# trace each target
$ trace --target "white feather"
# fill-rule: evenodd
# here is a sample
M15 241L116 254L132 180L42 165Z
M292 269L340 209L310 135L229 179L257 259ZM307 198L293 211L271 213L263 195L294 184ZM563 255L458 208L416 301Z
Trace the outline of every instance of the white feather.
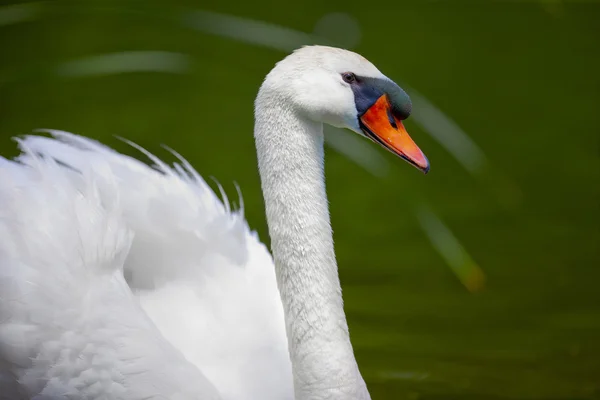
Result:
M165 338L205 375L225 399L283 399L291 397L291 372L281 305L270 255L249 229L240 212L231 212L184 159L178 167L170 167L139 147L155 164L154 169L134 159L115 152L93 141L64 132L50 131L56 139L30 135L19 142L23 152L16 162L0 159L0 266L2 297L2 320L11 322L0 324L0 357L13 365L4 371L19 379L29 395L44 394L55 389L51 380L44 386L28 382L37 378L35 358L43 355L46 344L56 340L53 332L46 331L24 334L41 317L64 320L55 331L72 332L83 326L111 326L110 313L120 313L125 304L107 300L96 307L86 306L85 313L76 319L74 314L83 312L81 304L73 304L73 299L87 298L101 287L99 273L135 307L140 305L161 333L154 332L155 340ZM75 358L82 356L68 343ZM171 370L166 357L162 369ZM101 378L89 372L90 381ZM149 388L148 395L165 393L157 389L155 394ZM43 377L53 379L53 372ZM194 386L186 382L181 388ZM86 398L103 398L90 394ZM21 308L14 304L22 300Z

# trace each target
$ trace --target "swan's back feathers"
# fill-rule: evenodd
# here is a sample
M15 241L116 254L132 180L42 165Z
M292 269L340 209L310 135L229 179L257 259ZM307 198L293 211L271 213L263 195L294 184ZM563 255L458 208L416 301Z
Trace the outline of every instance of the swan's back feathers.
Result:
M226 199L222 203L200 176L181 158L181 163L170 167L146 152L154 163L154 169L135 159L118 153L94 141L63 132L51 131L54 138L27 136L19 142L23 152L17 163L0 159L0 271L2 284L27 286L31 280L26 274L37 275L41 287L73 302L97 290L105 296L108 292L97 275L105 276L111 290L121 289L120 302L130 299L131 312L147 322L138 326L146 335L163 344L144 342L135 348L143 354L147 345L157 347L174 360L181 355L169 346L173 345L210 380L225 399L292 399L291 367L288 356L283 314L270 255L249 229L241 211L231 211ZM1 299L1 318L39 306L41 312L51 312L60 306L55 299L46 303L42 295L30 296L26 289L11 290L18 296L25 296L28 302L20 308ZM163 364L180 365L181 375L205 385L202 376L193 378L186 369L186 360L171 363L163 353ZM26 359L31 356L22 352L8 361L29 371ZM0 321L2 344L17 337L15 332L4 332L7 324ZM91 319L100 317L91 313L78 314L82 326L94 325ZM187 381L188 390L205 390L192 383ZM42 320L38 326L51 325L51 321ZM140 304L145 312L133 311ZM36 344L47 339L36 336ZM26 343L25 348L37 348Z
M216 399L216 390L184 357L163 338L142 311L123 278L122 267L131 245L132 233L123 223L117 201L108 194L102 199L92 177L66 169L53 160L27 151L22 157L27 166L3 160L0 166L0 321L0 364L3 388L0 395L8 399L31 398L136 399L159 398L158 394L181 399L192 399L200 395ZM28 149L24 141L21 148Z
M140 251L131 251L136 260L130 260L126 267L130 285L135 288L159 286L178 276L195 272L194 264L209 248L211 253L223 256L232 264L243 265L247 262L246 240L249 231L241 212L231 212L228 202L222 203L199 175L186 162L170 167L138 146L154 163L154 169L135 159L118 153L92 140L59 131L50 131L58 140L37 136L27 136L21 144L32 151L54 159L76 170L88 173L99 187L103 200L111 202L115 196L120 201L126 225L135 231L136 238L133 246L140 247ZM31 157L25 155L18 159L25 164L31 164ZM174 259L179 253L183 256ZM200 242L203 246L194 245Z

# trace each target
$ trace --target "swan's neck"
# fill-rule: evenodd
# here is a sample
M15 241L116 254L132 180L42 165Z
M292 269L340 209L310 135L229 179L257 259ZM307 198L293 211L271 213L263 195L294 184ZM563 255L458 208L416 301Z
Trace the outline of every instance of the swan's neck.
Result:
M279 290L283 304L292 365L296 400L318 399L368 399L369 395L356 363L349 337L334 250L324 178L323 126L300 115L283 101L260 95L257 100L255 134L259 167Z

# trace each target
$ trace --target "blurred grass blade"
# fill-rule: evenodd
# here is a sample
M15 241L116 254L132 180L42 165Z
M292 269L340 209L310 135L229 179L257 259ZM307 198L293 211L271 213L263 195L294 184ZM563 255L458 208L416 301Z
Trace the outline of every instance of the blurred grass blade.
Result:
M450 230L441 220L441 219L428 208L421 206L417 211L417 216L421 227L428 237L434 247L444 259L461 282L469 291L474 292L483 289L485 282L485 276L483 272L470 256Z
M325 137L326 143L332 148L345 156L372 174L378 177L384 177L390 171L390 164L375 147L370 142L355 134L339 128L327 127Z
M483 151L460 126L425 97L416 90L406 86L413 103L413 111L411 116L418 125L439 143L472 175L491 191L498 202L505 208L512 208L520 204L522 197L521 191L513 180L491 165Z
M336 46L348 49L355 48L360 42L362 37L362 33L357 19L347 13L341 12L334 12L332 13L326 14L317 21L314 28L314 33L320 38L325 38L335 44Z
M131 51L129 52L124 52L96 55L87 57L59 65L56 71L59 76L74 77L83 77L109 75L122 73L135 72L157 72L181 74L187 72L189 68L189 58L186 54L158 51Z
M0 26L5 26L32 20L36 19L40 13L42 8L42 3L26 3L24 4L17 4L4 6L0 7Z
M483 152L459 126L455 122L432 103L424 96L412 88L406 88L410 94L413 104L413 109L412 116L416 122L449 152L472 174L479 174L488 162Z
M294 50L302 46L312 44L333 44L328 40L318 36L302 32L276 25L254 20L229 15L206 11L197 11L187 14L184 18L185 23L192 28L208 33L237 40L242 42L259 45L270 48L287 52Z

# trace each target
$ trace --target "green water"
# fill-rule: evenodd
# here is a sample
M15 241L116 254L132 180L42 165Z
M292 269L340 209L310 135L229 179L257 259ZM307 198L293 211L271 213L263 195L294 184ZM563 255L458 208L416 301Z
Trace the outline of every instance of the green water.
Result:
M186 156L203 176L216 176L232 196L235 180L243 190L247 218L263 239L268 241L252 137L252 102L263 76L285 53L195 31L175 22L173 15L191 9L211 10L261 20L310 33L321 16L339 10L357 18L363 35L358 50L388 75L418 90L463 128L488 158L490 167L479 175L470 175L450 153L409 119L405 125L432 163L431 173L425 177L405 163L382 151L392 170L382 178L375 177L339 153L327 149L327 183L346 308L357 357L374 399L600 399L600 251L600 155L598 106L600 102L600 3L556 1L504 2L390 2L314 1L295 3L258 1L211 6L197 2L63 2L33 3L34 12L17 24L0 17L0 148L3 155L17 154L9 138L44 126L92 136L122 151L132 152L111 135L121 135L167 158L160 146L163 142ZM143 73L74 78L56 76L56 65L90 55L133 50L158 50L188 54L192 60L187 74ZM447 225L486 276L484 289L469 293L433 246L419 224L414 207L425 203Z

